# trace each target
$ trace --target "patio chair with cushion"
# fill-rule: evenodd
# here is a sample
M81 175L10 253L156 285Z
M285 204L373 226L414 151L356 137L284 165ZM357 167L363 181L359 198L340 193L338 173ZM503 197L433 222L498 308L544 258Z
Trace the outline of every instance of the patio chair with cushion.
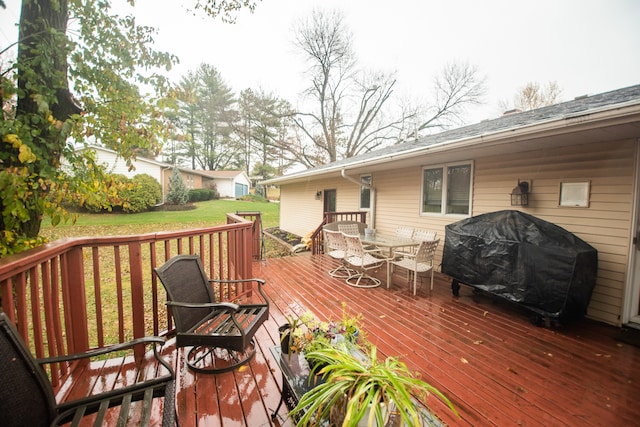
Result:
M254 334L269 316L269 303L262 289L264 281L260 279L222 280L208 280L201 261L198 255L177 255L155 270L167 292L168 304L176 326L176 347L192 347L187 354L187 364L193 371L205 373L218 373L232 370L249 361L255 353ZM215 294L224 296L224 301L216 301Z
M174 373L171 367L158 353L157 347L166 341L158 337L145 337L128 342L77 354L40 359L35 359L14 326L5 313L0 312L0 425L7 427L63 425L72 422L71 426L84 425L89 421L93 425L101 425L105 417L113 417L114 413L107 415L108 410L114 406L115 417L130 422L139 421L139 425L149 425L151 414L155 402L158 413L163 413L162 426L176 426L174 398ZM115 352L120 356L122 351L137 345L153 345L153 358L146 356L137 363L142 371L147 364L152 364L159 374L151 378L84 397L80 399L56 403L54 391L43 366L51 364L51 368L64 365L69 371L73 364L88 363L89 358ZM104 390L104 384L97 384L94 388ZM97 379L86 377L87 383ZM74 383L79 384L81 380L75 378ZM159 399L153 399L164 396L164 403ZM84 416L92 417L88 421Z
M347 249L343 233L339 231L334 231L325 229L324 231L326 244L327 244L327 249L326 253L331 257L340 261L340 265L338 267L334 268L328 272L330 276L338 278L347 278L354 274L354 270L348 267L345 260Z
M431 272L431 285L430 289L433 290L433 263L435 252L439 243L439 239L434 240L427 240L421 241L415 254L403 252L396 252L395 255L401 254L400 258L390 259L387 266L387 287L391 282L391 278L394 267L399 267L407 270L409 274L409 279L413 274L413 294L416 295L417 283L417 277L419 273Z
M347 255L345 261L356 271L355 274L346 279L346 283L355 287L375 287L380 286L381 281L365 272L377 269L386 263L387 259L378 251L365 250L359 235L352 235L344 234L347 247Z

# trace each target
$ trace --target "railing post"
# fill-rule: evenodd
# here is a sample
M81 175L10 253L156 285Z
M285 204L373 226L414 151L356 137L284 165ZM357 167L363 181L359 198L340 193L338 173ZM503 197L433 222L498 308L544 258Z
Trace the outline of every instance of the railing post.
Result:
M131 287L132 309L133 331L133 338L145 337L145 315L143 281L143 268L141 244L138 242L133 242L128 244ZM137 359L143 357L144 353L144 346L137 346L134 350L134 355Z
M85 284L83 252L82 247L72 247L66 255L66 269L63 270L63 285L67 289L65 301L65 310L68 314L69 323L66 328L69 335L68 343L71 348L67 349L69 353L76 353L85 351L89 349L88 327L87 316L87 306Z
M252 274L253 244L253 231L254 227L253 224L250 228L246 228L243 230L244 242L243 265L243 269L242 273L244 278L252 278Z

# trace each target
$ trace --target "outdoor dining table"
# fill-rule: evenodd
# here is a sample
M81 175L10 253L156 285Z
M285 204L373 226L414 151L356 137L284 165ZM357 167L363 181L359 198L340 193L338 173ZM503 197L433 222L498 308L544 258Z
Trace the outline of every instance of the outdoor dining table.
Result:
M387 256L390 260L394 255L394 250L398 248L416 247L419 246L420 242L409 238L400 237L393 235L387 235L375 233L376 234L361 234L360 237L363 245L373 245L382 248L386 248L388 252ZM387 288L390 288L390 280L387 280ZM389 269L389 265L387 261L387 270ZM389 277L388 271L387 276Z

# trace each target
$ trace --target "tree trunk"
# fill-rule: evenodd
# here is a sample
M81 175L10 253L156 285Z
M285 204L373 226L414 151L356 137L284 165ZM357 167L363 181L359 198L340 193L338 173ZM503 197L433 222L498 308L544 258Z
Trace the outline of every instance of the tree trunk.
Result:
M66 133L61 131L61 126L53 126L51 119L58 123L62 123L81 110L74 102L69 90L67 75L68 64L67 57L69 47L66 35L68 15L67 0L23 0L21 11L18 54L18 64L19 68L18 81L19 94L17 102L16 120L40 131L39 135L33 135L33 140L29 141L37 160L29 165L31 175L37 177L43 175L43 169L59 168L61 152L66 142ZM45 184L34 182L33 191L26 203L31 211L29 220L21 225L21 230L29 237L36 237L39 233L43 210L42 201L47 197L49 189ZM18 163L6 166L25 167ZM4 207L0 201L0 209Z

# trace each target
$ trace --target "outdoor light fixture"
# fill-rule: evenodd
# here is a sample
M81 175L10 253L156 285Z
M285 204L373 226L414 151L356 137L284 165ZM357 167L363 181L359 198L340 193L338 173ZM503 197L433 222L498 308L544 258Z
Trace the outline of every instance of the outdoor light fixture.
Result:
M511 206L528 206L529 183L526 181L521 181L523 182L518 181L518 185L512 190L511 195Z
M315 199L318 200L320 200L322 195L322 191L317 191L315 195Z

